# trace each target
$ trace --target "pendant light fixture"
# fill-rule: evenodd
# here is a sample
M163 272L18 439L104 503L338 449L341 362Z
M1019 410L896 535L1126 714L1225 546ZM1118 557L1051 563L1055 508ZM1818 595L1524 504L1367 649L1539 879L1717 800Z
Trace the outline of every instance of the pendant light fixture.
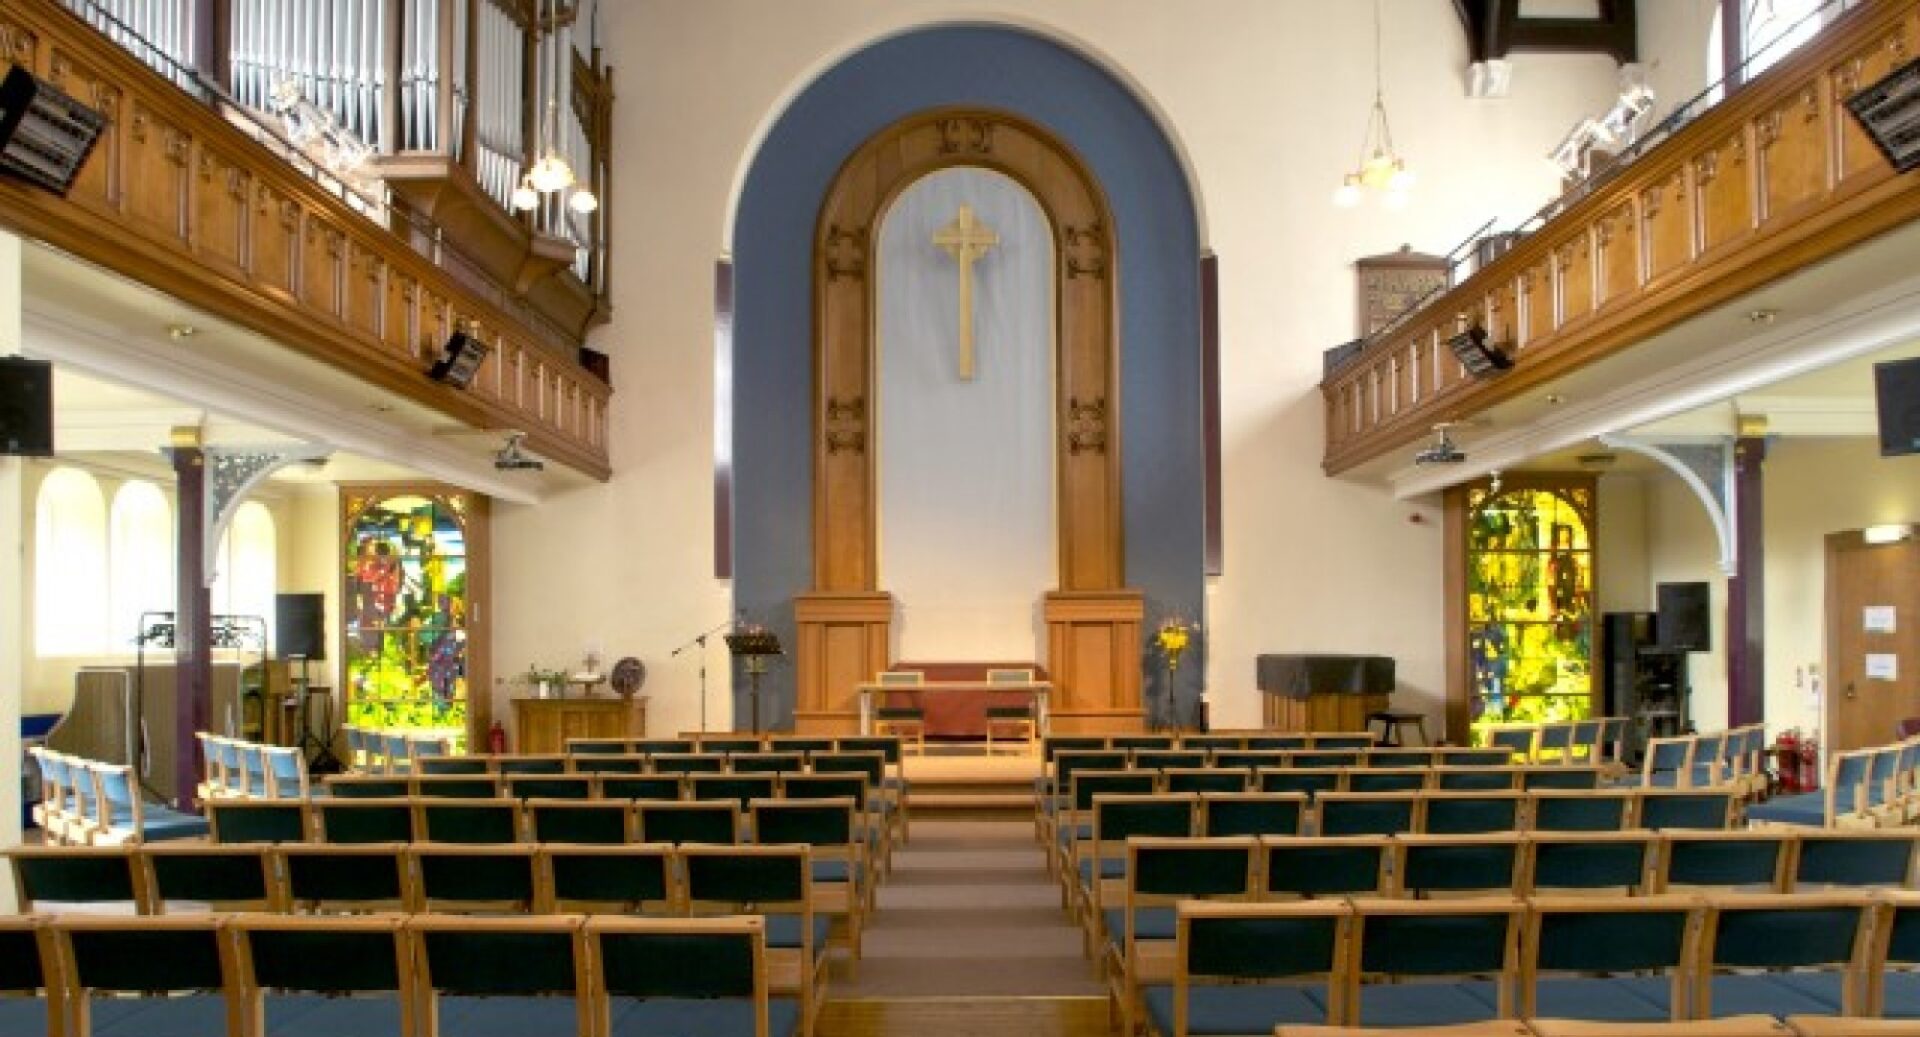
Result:
M558 0L548 0L546 55L546 104L536 132L536 159L512 194L511 201L514 209L530 211L539 207L543 196L571 190L567 200L570 209L584 215L597 210L598 200L588 187L579 185L574 171L559 148L560 131L559 104L561 89L560 69L562 60L571 56L562 54L558 18Z
M1375 95L1363 138L1359 163L1344 178L1334 194L1335 205L1352 208L1360 203L1366 191L1380 192L1389 208L1400 208L1406 204L1415 177L1394 149L1384 99L1382 80L1382 37L1380 0L1374 0L1374 45Z

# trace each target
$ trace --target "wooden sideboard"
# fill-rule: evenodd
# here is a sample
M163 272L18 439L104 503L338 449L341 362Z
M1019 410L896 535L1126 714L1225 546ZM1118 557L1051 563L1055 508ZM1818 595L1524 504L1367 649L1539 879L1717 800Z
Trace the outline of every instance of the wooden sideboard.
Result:
M515 725L513 751L520 753L560 753L568 738L638 738L646 735L646 697L588 696L556 699L516 698L512 702Z

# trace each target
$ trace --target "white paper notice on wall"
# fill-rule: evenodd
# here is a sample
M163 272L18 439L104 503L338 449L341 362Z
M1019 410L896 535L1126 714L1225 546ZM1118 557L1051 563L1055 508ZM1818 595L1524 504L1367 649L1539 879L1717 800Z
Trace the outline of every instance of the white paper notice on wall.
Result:
M1877 605L1864 607L1863 628L1866 633L1896 633L1896 607L1889 605Z
M1898 656L1890 653L1868 653L1866 657L1865 674L1868 679L1893 681L1898 679Z

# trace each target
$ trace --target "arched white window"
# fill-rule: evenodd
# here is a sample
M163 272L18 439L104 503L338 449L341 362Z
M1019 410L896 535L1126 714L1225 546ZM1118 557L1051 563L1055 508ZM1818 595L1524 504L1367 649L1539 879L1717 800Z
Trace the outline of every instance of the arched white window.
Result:
M267 507L256 501L247 501L237 509L217 553L217 577L211 593L212 611L217 614L260 617L266 621L271 643L277 578L277 537L273 516Z
M61 466L48 474L41 484L35 502L34 630L36 654L43 656L97 655L108 650L109 611L107 509L99 486L91 474Z
M115 652L130 651L140 630L140 614L151 611L173 611L176 596L173 522L169 500L155 484L143 481L129 481L115 493L110 512L109 551L111 602L110 648Z
M1745 78L1749 80L1758 76L1820 31L1824 18L1818 12L1829 0L1746 0L1742 44Z

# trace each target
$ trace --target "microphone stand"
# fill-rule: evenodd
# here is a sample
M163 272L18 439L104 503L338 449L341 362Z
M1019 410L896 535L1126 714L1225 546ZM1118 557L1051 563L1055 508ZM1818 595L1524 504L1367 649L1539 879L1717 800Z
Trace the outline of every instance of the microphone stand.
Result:
M707 658L705 652L706 645L711 636L733 625L733 619L728 619L702 632L672 651L670 655L676 657L691 648L698 646L699 650L700 720L700 731L702 735L707 734Z

